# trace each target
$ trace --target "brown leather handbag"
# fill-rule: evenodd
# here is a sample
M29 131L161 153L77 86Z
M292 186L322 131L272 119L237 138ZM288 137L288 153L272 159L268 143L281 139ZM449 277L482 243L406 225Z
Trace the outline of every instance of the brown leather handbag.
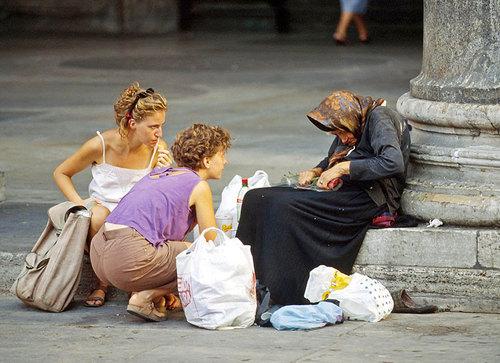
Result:
M48 221L46 226L32 250L25 258L25 263L20 274L10 290L22 301L27 305L51 312L61 312L69 305L78 287L81 275L84 250L90 222L91 212L85 207L69 202L64 202L48 209Z

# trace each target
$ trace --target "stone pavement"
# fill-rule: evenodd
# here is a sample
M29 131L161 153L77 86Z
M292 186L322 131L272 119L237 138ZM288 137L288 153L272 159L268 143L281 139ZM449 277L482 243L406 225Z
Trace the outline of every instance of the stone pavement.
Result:
M45 361L138 361L157 362L163 360L178 362L288 362L333 361L354 362L406 362L410 361L427 362L494 362L500 360L500 315L483 314L443 313L427 315L392 314L387 320L376 323L370 323L349 321L342 324L311 331L280 332L270 328L251 327L247 329L226 331L208 331L191 326L185 321L182 313L174 313L169 320L159 323L146 323L126 312L124 304L111 303L100 309L85 308L77 304L71 309L60 314L40 312L27 307L13 298L0 298L0 360L8 362Z
M230 129L235 138L223 179L212 184L216 202L224 185L236 174L250 175L257 169L265 169L275 183L287 172L310 167L322 158L332 140L311 125L303 116L334 88L348 88L363 94L386 98L390 106L394 106L398 97L409 89L409 80L419 73L421 61L421 38L395 37L376 41L368 46L335 47L327 34L298 34L282 37L272 34L195 34L184 36L114 38L23 37L0 39L0 170L6 173L6 201L0 204L0 292L5 293L18 271L21 257L31 246L45 224L47 207L63 199L50 178L55 166L98 130L113 127L112 103L120 90L134 79L165 93L170 103L165 138L171 143L176 132L195 121L218 123ZM4 295L0 300L0 359L8 361L45 360L144 360L151 361L166 357L174 360L271 361L318 360L373 361L441 360L498 361L498 315L443 313L426 316L393 315L389 320L375 324L352 322L311 332L282 333L257 327L229 332L210 332L190 327L179 315L162 324L144 324L126 313L123 300L114 300L103 309L89 310L79 306L62 314L43 313L26 308L13 298ZM88 171L74 178L78 188L84 195L91 175ZM164 337L155 330L168 328Z

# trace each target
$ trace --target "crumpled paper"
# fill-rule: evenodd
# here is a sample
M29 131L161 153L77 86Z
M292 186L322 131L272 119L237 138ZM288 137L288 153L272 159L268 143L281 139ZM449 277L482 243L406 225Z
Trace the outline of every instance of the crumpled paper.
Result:
M434 227L435 228L440 226L443 225L443 222L440 220L436 218L437 219L434 219L430 220L428 226L427 224L426 228Z

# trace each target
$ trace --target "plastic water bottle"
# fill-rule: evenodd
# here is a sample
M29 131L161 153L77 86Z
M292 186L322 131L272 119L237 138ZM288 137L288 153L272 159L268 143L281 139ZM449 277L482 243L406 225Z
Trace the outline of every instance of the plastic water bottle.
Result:
M248 184L248 178L242 178L242 185L237 197L236 205L237 209L237 219L238 223L239 223L241 212L242 205L243 201L245 195L249 189Z

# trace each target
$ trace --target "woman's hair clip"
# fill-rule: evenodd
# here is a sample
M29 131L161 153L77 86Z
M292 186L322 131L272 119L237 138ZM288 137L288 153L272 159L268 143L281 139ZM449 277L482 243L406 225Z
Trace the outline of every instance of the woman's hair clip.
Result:
M134 102L135 103L137 103L138 100L142 98L145 98L155 93L154 89L153 88L149 88L144 91L142 91L137 94L136 93L136 98Z
M127 112L125 116L127 120L130 120L132 117L132 113L139 99L148 97L149 96L154 94L155 92L153 88L149 88L144 91L142 91L137 94L136 95L135 99L131 105L128 112Z

